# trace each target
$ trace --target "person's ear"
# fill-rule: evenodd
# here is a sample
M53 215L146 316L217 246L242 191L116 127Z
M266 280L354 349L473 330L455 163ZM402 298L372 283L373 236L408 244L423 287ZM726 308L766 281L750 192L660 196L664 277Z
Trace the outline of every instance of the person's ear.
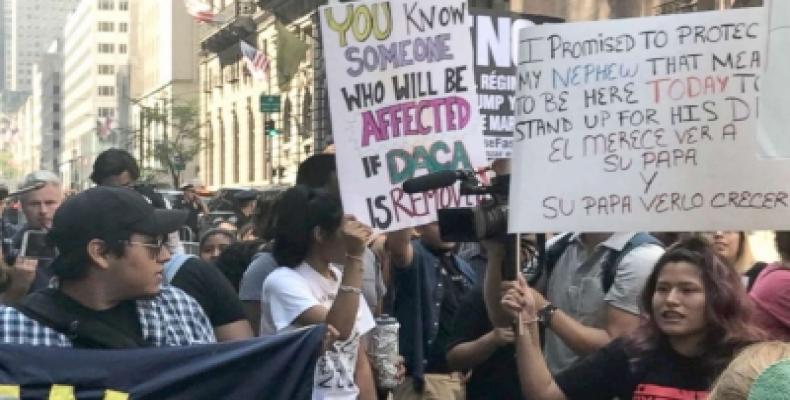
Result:
M86 246L87 253L89 258L92 263L102 269L106 270L109 266L109 261L108 254L106 250L106 244L103 240L97 239L92 239Z

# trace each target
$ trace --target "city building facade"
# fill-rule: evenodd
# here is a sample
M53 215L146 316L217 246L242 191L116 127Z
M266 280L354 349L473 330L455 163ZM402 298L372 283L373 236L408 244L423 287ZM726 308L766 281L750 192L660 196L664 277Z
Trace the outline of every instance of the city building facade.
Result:
M200 157L202 181L210 188L238 185L262 187L275 184L289 184L294 182L297 166L302 160L323 148L320 131L321 118L316 118L316 83L318 79L316 59L320 53L320 43L316 40L318 28L316 11L319 2L309 1L305 2L225 1L215 0L213 4L222 23L218 26L206 26L200 31L201 45L200 74L202 133L205 146ZM268 71L262 80L255 79L246 66L240 51L240 44L242 40L259 50L268 60ZM273 96L279 104L279 111L262 112L260 106L261 96Z
M9 53L9 59L6 64L8 77L6 88L17 91L30 91L32 87L33 64L37 62L40 56L46 52L49 45L62 34L60 29L64 26L66 18L74 9L77 4L78 0L5 0L10 3L10 23L5 32L10 42Z
M179 163L193 147L200 147L199 130L198 42L196 24L188 14L183 1L163 2L156 0L137 0L131 4L132 31L131 36L131 124L134 133L133 152L140 162L147 179L172 184L172 172L176 172L180 181L191 181L197 175L199 168L196 154L189 162ZM166 145L170 146L168 161L164 162L161 157L156 157L158 146L160 150ZM193 123L188 123L187 117L194 119Z
M88 179L94 158L103 150L112 147L131 148L131 129L118 123L119 105L128 104L128 99L124 99L124 85L128 84L129 48L130 13L128 0L82 0L67 20L64 30L63 105L63 140L61 144L60 173L67 187L74 189L83 189L91 185Z

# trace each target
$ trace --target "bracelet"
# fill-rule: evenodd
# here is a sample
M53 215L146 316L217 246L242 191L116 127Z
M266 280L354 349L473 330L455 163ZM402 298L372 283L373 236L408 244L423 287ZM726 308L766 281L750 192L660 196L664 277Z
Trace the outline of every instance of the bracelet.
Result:
M360 263L364 263L363 257L361 256L357 256L349 254L346 254L346 258L350 258L348 259L359 261Z
M362 293L361 289L356 287L345 285L340 285L338 289L339 292L344 292L349 293L360 294Z

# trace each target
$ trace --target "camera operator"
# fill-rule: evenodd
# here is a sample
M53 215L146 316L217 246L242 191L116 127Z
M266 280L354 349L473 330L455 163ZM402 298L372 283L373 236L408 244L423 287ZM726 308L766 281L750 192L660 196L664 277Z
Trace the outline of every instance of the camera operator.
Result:
M393 313L401 325L399 341L406 364L408 379L395 390L395 399L428 398L438 398L447 399L464 398L459 374L452 374L447 364L446 349L449 343L452 321L461 299L478 281L477 275L470 265L453 253L457 244L441 241L438 223L432 223L415 228L421 237L412 241L412 228L389 233L386 244L390 252L394 276L393 288L396 293L393 306Z
M43 261L26 257L15 257L20 249L25 233L32 230L50 230L55 213L63 201L62 183L57 175L49 171L40 170L30 173L24 179L20 189L24 190L41 185L39 189L24 193L20 197L23 212L27 222L13 237L10 251L8 263L13 264L9 270L10 283L6 291L0 294L0 302L11 305L29 293L47 287L53 275L48 267L49 261L45 266ZM54 245L48 244L54 249Z
M530 289L537 300L540 322L545 331L544 351L547 363L552 373L558 373L575 362L581 357L599 349L615 338L630 332L638 326L640 321L638 299L645 282L655 263L663 253L663 249L657 239L645 233L567 233L553 238L547 246L545 267L536 286L544 288L545 297L534 289ZM498 327L510 327L510 319L504 314L500 304L502 286L508 287L512 282L501 284L501 266L505 256L504 247L498 243L486 241L485 245L489 256L485 283L486 305L493 324ZM611 274L611 282L604 282L606 274Z

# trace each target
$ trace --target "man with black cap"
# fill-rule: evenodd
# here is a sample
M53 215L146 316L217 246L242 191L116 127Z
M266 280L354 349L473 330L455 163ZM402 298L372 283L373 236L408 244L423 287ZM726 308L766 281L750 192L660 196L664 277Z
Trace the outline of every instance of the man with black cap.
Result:
M66 347L117 348L184 345L215 342L213 330L200 305L191 297L179 289L163 283L163 263L171 258L163 239L186 220L186 211L156 209L139 194L124 188L100 186L81 193L64 202L55 214L49 237L57 246L60 254L50 266L58 282L57 286L27 295L14 307L0 307L0 342L7 343Z
M245 316L240 300L230 283L219 270L195 257L178 257L170 266L169 282L197 300L209 318L218 341L242 340L252 337L252 330ZM135 185L135 181L139 178L139 169L136 161L130 153L121 149L109 149L101 152L95 161L91 179L100 186L117 187L128 190L134 188L149 204L158 209L164 208L164 202L159 194L154 192L140 192L141 187ZM174 229L164 238L173 242L178 240L177 230L183 225L183 220L181 225L174 225ZM173 245L165 239L165 245Z

